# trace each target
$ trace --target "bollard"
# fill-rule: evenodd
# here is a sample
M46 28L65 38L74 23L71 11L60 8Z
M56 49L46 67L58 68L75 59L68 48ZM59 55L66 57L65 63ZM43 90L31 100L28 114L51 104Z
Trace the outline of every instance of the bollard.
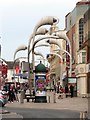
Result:
M24 103L24 98L23 100L24 96L24 90L21 90L20 101L20 103Z
M48 94L48 101L50 104L50 96Z
M53 98L53 102L56 103L56 95L54 91Z
M83 119L83 112L80 112L80 119Z
M47 95L47 100L49 104L50 102L50 95Z
M81 111L80 114L80 118L81 120L85 120L87 117L87 111Z

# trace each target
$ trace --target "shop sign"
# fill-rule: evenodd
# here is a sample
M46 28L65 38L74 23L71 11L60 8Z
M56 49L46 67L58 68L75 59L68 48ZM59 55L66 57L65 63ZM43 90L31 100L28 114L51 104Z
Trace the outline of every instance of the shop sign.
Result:
M68 83L76 83L76 77L68 77Z

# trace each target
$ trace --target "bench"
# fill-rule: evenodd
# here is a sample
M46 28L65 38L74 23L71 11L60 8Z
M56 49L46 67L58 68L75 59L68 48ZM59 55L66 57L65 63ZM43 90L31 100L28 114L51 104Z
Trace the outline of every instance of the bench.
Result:
M28 103L30 98L31 99L33 103L35 99L35 96L34 96L30 94L25 94L25 100L26 98Z

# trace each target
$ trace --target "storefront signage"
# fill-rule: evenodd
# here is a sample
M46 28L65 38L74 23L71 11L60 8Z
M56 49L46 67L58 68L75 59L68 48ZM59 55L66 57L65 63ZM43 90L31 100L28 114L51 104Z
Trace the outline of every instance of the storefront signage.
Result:
M68 77L68 83L76 83L76 77Z

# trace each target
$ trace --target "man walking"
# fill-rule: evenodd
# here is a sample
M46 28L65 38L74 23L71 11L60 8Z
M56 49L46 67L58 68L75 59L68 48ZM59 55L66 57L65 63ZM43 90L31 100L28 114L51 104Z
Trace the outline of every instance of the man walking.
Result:
M68 91L68 85L66 83L65 89L66 99L68 95L68 93L69 89Z
M70 87L71 99L73 96L73 90L74 88L72 84L71 83Z

